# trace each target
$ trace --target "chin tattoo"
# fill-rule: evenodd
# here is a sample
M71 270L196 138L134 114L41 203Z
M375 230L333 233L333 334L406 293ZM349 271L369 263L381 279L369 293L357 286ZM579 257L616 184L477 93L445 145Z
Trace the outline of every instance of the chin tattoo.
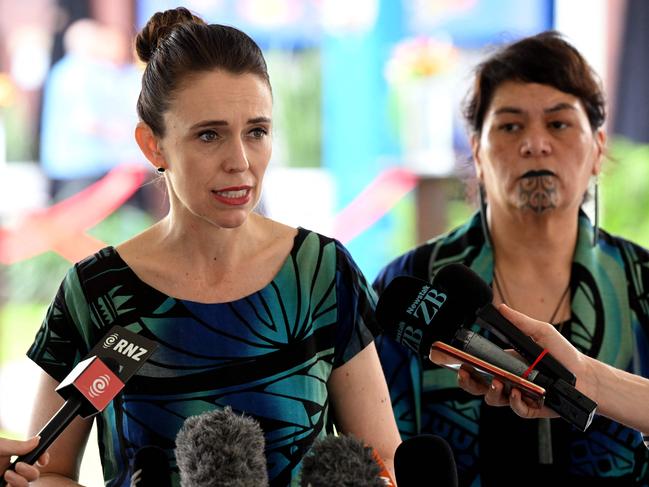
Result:
M544 176L538 176L526 177L522 179L519 185L519 207L522 209L527 209L539 214L557 207L557 192L555 180L553 176L546 175Z

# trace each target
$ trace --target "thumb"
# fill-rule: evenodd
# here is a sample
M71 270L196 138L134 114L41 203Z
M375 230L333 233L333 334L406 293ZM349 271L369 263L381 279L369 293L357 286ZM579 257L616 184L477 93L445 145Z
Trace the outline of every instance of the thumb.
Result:
M548 329L548 324L531 318L524 314L512 309L503 303L498 306L499 312L520 330L524 333L532 338L536 341L542 341L546 336Z
M26 440L15 440L0 438L0 457L7 456L5 457L10 457L14 455L23 455L33 450L38 444L41 438L37 436Z

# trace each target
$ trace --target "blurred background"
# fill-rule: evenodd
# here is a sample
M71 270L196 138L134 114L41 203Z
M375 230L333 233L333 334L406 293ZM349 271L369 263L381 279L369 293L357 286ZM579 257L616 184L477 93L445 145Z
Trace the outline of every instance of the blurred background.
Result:
M649 192L644 189L649 181L649 2L636 0L197 0L181 2L165 0L0 0L0 435L21 438L26 436L36 367L23 357L68 266L105 245L117 244L140 231L167 212L163 186L140 154L132 137L142 68L133 57L132 38L154 12L182 4L211 22L235 25L251 35L266 53L274 94L274 150L260 210L278 220L329 234L344 242L370 281L381 266L405 250L453 227L474 211L468 145L459 109L475 63L497 45L548 29L559 29L587 58L602 78L608 97L609 156L600 183L602 227L649 247ZM103 485L93 438L82 467L82 483L91 486Z

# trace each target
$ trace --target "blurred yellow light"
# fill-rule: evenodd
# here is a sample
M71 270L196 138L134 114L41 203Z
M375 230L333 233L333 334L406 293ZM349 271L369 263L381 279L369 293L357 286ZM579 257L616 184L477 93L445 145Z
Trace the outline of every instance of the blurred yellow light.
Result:
M5 107L10 105L14 103L15 99L15 88L14 84L8 74L0 73L0 107Z

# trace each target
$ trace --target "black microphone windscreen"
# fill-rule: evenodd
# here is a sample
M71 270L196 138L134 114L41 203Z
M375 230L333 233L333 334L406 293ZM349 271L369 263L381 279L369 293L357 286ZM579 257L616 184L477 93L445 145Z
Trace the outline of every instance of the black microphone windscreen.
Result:
M396 448L394 460L396 481L399 487L408 487L426 485L430 484L436 487L458 487L457 470L453 454L449 444L442 438L436 435L422 434L405 440ZM432 481L427 484L423 479L434 478L434 482Z
M468 267L462 264L456 263L452 263L444 266L438 270L434 277L432 282L433 286L443 289L452 296L460 296L463 302L462 307L471 313L475 313L476 310L493 301L493 293L491 288L481 277Z
M365 446L360 440L348 435L337 436L329 435L315 441L310 451L302 460L301 480L300 487L354 487L358 486L369 487L385 487L385 481L381 479L381 468L375 460L372 453L372 448Z
M171 473L168 458L164 450L155 446L144 446L135 452L132 464L132 472L130 487L171 487Z
M430 287L429 283L420 279L408 276L397 276L392 279L381 293L376 308L376 316L380 326L383 330L387 330L394 326L395 323L402 319L406 310L413 301L423 290Z
M389 283L379 297L376 310L376 317L383 329L383 333L396 341L412 350L423 358L427 358L432 344L435 340L450 343L459 327L463 325L467 317L466 309L462 295L452 294L437 285L434 281L430 283L410 276L397 276Z
M216 485L227 487L262 487L268 485L268 478L265 453L265 441L261 427L255 419L232 412L231 408L227 407L206 412L186 419L176 438L176 459L180 474L181 486L188 487L206 487Z

